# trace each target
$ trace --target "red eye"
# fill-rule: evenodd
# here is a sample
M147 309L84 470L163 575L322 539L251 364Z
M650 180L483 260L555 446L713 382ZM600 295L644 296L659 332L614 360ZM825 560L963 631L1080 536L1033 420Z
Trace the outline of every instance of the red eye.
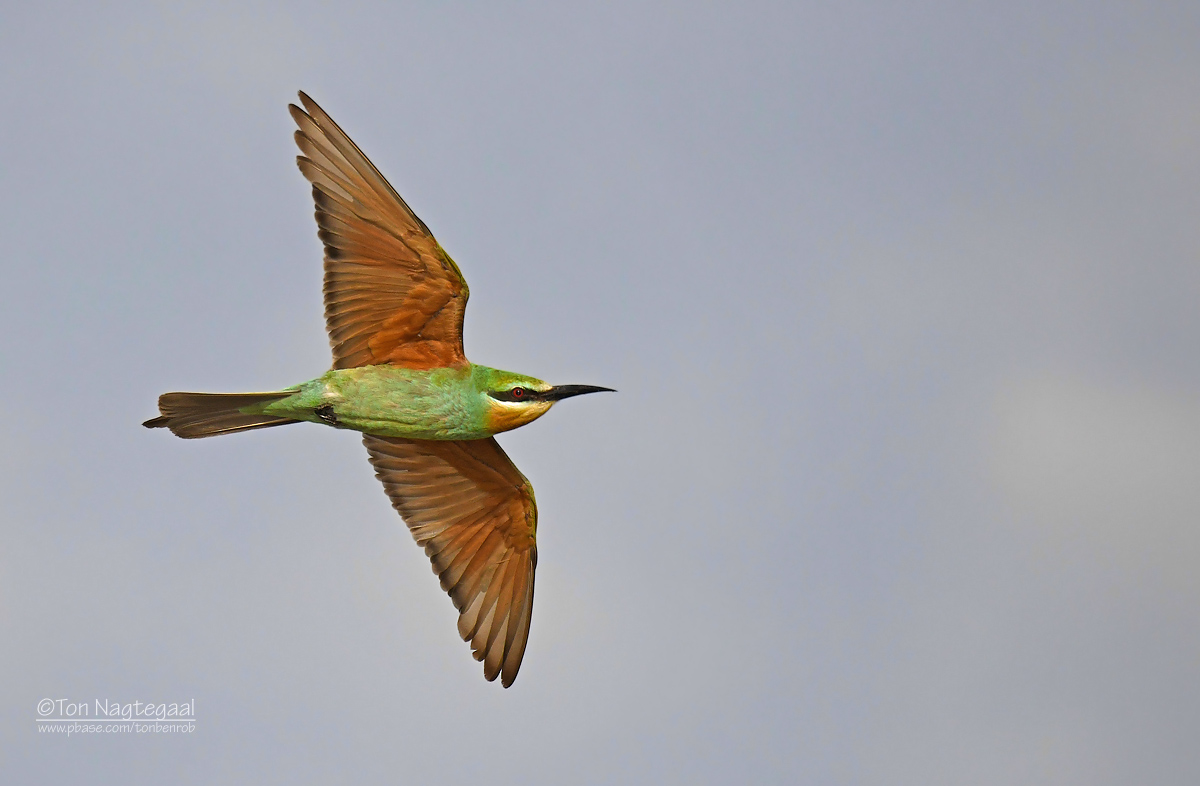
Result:
M520 387L514 387L510 392L514 399L520 399L524 397L526 392L524 388Z

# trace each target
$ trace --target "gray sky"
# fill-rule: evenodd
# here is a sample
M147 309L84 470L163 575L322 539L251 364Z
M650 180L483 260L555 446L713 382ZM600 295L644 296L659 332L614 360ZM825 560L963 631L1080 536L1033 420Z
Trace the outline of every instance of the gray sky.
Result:
M501 783L1196 784L1200 775L1200 324L1200 13L1181 4L782 4L298 4L25 5L0 11L0 226L4 239L0 351L8 416L0 419L0 623L0 774L6 783ZM453 608L382 492L356 435L306 425L189 443L140 428L161 391L274 389L320 375L330 364L320 307L320 248L284 105L304 88L346 128L458 260L472 288L465 343L472 360L560 382L612 385L620 394L574 400L500 442L536 486L540 511L537 605L525 664L513 690L486 683L455 630ZM52 735L36 732L37 702L44 698L197 703L192 735Z

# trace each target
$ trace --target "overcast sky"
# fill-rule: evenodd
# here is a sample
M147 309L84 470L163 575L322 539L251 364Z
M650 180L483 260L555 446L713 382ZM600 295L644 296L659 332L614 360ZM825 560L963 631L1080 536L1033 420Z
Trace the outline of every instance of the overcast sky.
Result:
M0 323L5 417L0 417L0 779L7 783L491 783L1197 784L1200 767L1200 11L1181 3L691 3L237 4L8 4L0 14ZM164 390L272 390L320 375L331 362L321 314L321 252L285 106L308 91L362 147L458 261L472 289L464 342L471 360L560 382L609 385L620 393L572 400L500 442L536 487L540 512L537 600L525 663L513 689L487 683L455 630L455 612L373 475L357 435L307 424L190 443L140 428ZM195 702L194 734L39 735L36 705L42 699Z

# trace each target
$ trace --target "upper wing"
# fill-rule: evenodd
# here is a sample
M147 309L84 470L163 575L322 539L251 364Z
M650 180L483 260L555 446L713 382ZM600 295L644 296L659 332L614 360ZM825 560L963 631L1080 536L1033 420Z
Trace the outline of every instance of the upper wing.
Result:
M476 659L484 662L485 678L490 681L501 675L504 688L512 684L520 667L528 636L533 599L536 554L536 507L532 487L493 438L467 441L426 441L363 435L371 461L395 509L401 514L418 544L424 547L436 573L460 613L458 628L463 639L470 642Z
M469 291L462 274L422 222L346 134L303 91L299 95L304 109L289 104L289 110L299 128L294 137L303 155L297 159L300 170L312 184L319 235L325 246L325 316L334 356L334 369L388 363L418 369L466 364L462 343L462 323Z

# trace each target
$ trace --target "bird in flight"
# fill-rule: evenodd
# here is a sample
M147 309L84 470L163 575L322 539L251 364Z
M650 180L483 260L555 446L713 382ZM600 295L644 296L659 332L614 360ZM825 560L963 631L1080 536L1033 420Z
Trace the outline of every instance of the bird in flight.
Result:
M532 486L499 446L493 435L533 422L561 399L612 389L587 385L552 385L535 378L471 363L464 354L462 329L469 289L459 269L428 229L349 137L310 97L300 92L301 107L288 105L297 126L298 166L313 188L319 237L324 245L324 299L326 324L333 353L332 369L314 380L277 392L230 394L174 392L159 396L160 416L144 422L147 428L165 428L187 440L306 421L361 432L370 460L391 501L426 554L459 613L458 631L484 666L485 679L510 687L519 671L528 638L534 591L537 510Z

